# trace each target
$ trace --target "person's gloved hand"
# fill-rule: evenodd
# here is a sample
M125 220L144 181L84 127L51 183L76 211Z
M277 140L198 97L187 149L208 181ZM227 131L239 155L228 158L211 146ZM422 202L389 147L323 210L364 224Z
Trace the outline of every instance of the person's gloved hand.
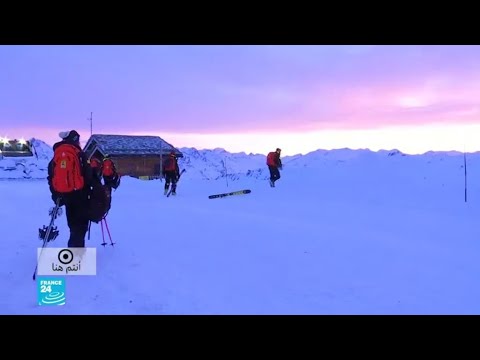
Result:
M61 196L56 193L52 193L52 196L51 197L54 203L56 204L58 199L60 199L59 203L59 207L63 206L64 204L64 202Z

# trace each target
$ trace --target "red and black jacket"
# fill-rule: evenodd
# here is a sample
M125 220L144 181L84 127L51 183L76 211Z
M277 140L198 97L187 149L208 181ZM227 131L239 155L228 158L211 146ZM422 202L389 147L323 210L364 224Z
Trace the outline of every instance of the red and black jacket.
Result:
M163 172L164 174L169 173L174 173L178 176L180 172L179 169L179 167L177 159L175 156L169 156L165 158L163 166Z
M267 166L272 167L276 167L280 168L282 167L282 163L280 158L280 154L277 152L270 152L267 156Z
M81 166L82 175L84 179L84 189L81 190L89 189L90 185L92 181L92 170L87 158L86 154L82 151L81 147L76 143L68 140L64 140L54 144L53 149L54 153L59 146L66 144L70 145L80 150L79 155L78 153ZM54 166L55 164L52 158L48 165L48 174L47 179L50 191L52 195L56 193L53 187L52 182L53 177L54 173Z

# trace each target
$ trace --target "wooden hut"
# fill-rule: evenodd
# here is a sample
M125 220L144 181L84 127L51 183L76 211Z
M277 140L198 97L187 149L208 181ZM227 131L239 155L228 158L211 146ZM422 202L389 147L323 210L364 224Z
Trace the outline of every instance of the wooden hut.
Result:
M118 173L123 176L128 176L153 179L161 176L162 157L174 151L179 158L183 157L182 153L172 145L161 138L157 136L112 135L96 134L91 136L85 145L84 150L89 159L95 157L102 159L108 156L114 161Z

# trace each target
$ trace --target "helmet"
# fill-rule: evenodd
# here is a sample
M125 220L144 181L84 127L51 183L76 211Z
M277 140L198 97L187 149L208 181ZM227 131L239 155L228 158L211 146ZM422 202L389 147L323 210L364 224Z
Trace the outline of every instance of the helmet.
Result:
M281 152L281 150L282 149L278 148L277 147L276 152Z
M79 133L75 130L70 130L68 131L64 131L59 133L59 137L63 139L64 140L69 140L75 142L79 142L80 138L80 137Z

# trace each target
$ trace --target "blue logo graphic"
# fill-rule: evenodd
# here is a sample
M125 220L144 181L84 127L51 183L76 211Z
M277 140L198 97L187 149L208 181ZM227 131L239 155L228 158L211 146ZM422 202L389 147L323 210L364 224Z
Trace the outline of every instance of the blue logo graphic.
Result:
M53 306L56 305L65 305L66 300L65 293L65 279L60 278L56 277L37 277L38 300L38 304L41 305Z

